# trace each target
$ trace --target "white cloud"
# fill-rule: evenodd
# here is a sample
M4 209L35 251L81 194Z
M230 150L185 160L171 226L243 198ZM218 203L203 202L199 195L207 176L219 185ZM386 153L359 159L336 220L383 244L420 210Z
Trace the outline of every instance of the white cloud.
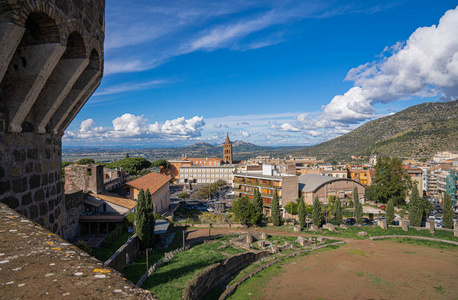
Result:
M250 134L248 132L244 131L241 130L240 133L243 137L248 138L246 137L250 137Z
M113 124L113 128L94 127L96 121L88 119L81 122L80 130L76 131L66 131L63 139L69 141L77 139L82 139L93 142L111 140L116 140L120 138L131 139L157 139L184 140L201 137L202 128L205 124L203 117L196 116L190 119L185 119L184 117L168 120L161 124L157 122L148 125L148 120L142 116L138 116L127 113L111 121Z
M294 132L298 132L302 130L296 126L293 125L289 123L284 123L280 126L280 130L283 131Z
M152 80L152 81L136 83L126 83L119 85L112 86L98 90L97 91L94 95L95 96L109 95L128 92L131 91L140 90L158 87L168 83L172 83L172 81L162 80Z

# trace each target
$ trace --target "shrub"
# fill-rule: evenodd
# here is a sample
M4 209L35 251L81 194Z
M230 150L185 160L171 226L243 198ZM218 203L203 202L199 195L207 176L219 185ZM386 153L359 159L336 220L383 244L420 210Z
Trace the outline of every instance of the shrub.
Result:
M75 245L82 250L89 254L92 254L93 250L92 252L92 249L86 244L87 243L81 240L79 240Z

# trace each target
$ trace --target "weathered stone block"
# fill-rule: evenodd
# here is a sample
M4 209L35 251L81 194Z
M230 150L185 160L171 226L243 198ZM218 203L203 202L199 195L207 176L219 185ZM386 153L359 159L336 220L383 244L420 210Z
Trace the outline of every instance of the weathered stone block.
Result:
M29 215L32 220L34 220L39 216L38 212L38 208L37 205L31 205L33 206L29 207Z
M313 224L312 224L310 228L311 230L315 231L319 231L319 227L317 225Z
M14 165L9 168L9 172L10 176L15 177L21 176L22 170L21 166L19 165Z
M251 244L253 241L253 236L251 234L247 234L246 237L246 243Z
M385 219L381 219L383 220L378 220L378 224L380 228L385 229L385 230L388 229L387 223Z
M321 237L321 236L317 238L317 240L319 243L323 243L328 240L327 239L326 237Z
M268 234L266 232L262 232L261 235L261 239L266 240L268 238Z
M266 245L266 241L264 240L259 241L257 242L259 247L264 248Z
M32 148L27 150L27 158L30 159L38 159L38 149L36 148Z
M339 228L343 229L347 229L349 228L345 225L341 224L340 226L339 224Z
M42 216L47 215L48 211L48 206L46 202L41 202L39 205L40 215Z
M363 231L362 232L358 232L358 236L361 237L367 236L369 234L367 232Z
M44 199L44 191L41 189L37 190L34 194L34 201L37 203L39 203L43 201Z
M294 228L293 228L295 232L300 232L301 231L301 227L298 225L299 226L294 226Z
M0 179L4 177L5 177L5 172L4 168L0 167Z
M30 162L26 164L25 170L26 174L31 173L32 173L34 168L34 163L32 162Z
M31 189L35 189L39 187L40 187L41 183L41 176L39 175L34 175L29 178L29 188Z
M2 195L10 191L10 182L8 181L0 181L0 195Z
M12 180L12 184L13 188L12 188L15 193L21 193L27 191L28 187L27 182L27 178L25 177L21 178L20 178Z
M26 159L26 154L24 150L14 150L13 155L16 163L20 163L25 161Z
M13 196L9 196L2 199L2 202L7 205L11 208L14 209L18 208L20 204L18 199L17 198Z
M408 231L409 225L409 224L408 220L405 219L401 219L400 222L399 222L402 229L402 230L407 231Z
M28 193L22 196L22 198L21 205L25 207L26 206L32 203L32 194L30 193Z

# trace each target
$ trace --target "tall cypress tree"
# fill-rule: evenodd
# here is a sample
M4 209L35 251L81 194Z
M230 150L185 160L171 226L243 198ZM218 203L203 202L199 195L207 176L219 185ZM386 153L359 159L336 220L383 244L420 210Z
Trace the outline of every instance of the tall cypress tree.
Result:
M254 191L253 202L255 206L256 212L262 215L263 213L263 203L261 195L258 189L256 188Z
M305 227L306 225L305 216L306 218L306 210L304 201L302 195L301 195L299 199L298 198L299 204L298 212L299 222L301 227Z
M277 191L275 188L274 192L273 199L271 203L271 211L272 221L274 226L280 226L281 224L281 219L279 203L278 194L277 196Z
M386 220L388 225L392 225L395 217L394 210L394 202L392 199L388 201L386 208Z
M421 202L419 198L419 194L418 190L417 185L414 185L412 190L411 192L409 206L409 218L411 225L412 226L419 227L421 226L422 214L422 207Z
M443 205L443 223L445 228L453 229L453 218L454 212L453 212L451 199L449 195L450 194L445 193Z
M312 220L314 225L321 226L322 221L321 206L321 202L320 202L318 197L316 197L313 203L312 218Z
M145 234L143 242L145 248L152 248L154 245L154 229L155 225L154 212L154 206L152 200L152 196L148 188L145 193L145 205L147 209L146 210L146 218L144 226L145 228Z
M338 224L342 224L343 218L343 214L341 205L341 201L340 201L339 197L336 197L335 201L334 210L334 215Z
M145 233L144 232L144 226L146 218L147 210L145 200L145 196L144 191L142 188L139 192L137 200L136 211L136 217L135 221L136 229L136 233L141 242L144 238Z

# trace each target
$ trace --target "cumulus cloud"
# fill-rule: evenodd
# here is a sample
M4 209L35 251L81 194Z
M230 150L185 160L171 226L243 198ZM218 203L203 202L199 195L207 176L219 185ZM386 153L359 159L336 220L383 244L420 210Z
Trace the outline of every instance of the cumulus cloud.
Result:
M339 121L345 123L352 123L369 119L374 117L374 110L372 106L377 103L387 103L398 100L407 99L415 96L424 97L431 97L439 95L441 100L446 101L458 99L458 36L457 32L458 24L458 7L446 12L441 18L438 25L418 28L405 42L399 42L392 46L385 48L379 60L364 64L350 70L345 79L354 82L355 86L344 94L335 96L330 103L322 108L323 112L322 119Z
M289 123L283 123L283 124L279 126L281 127L279 129L282 131L293 132L297 132L301 131L301 129L294 125Z
M138 116L128 113L126 113L112 121L113 128L95 127L95 121L91 119L81 121L80 130L76 131L66 131L64 139L68 140L77 139L84 139L92 141L114 140L122 138L133 139L157 139L184 140L194 138L200 138L202 129L205 124L203 117L196 116L190 119L185 119L184 117L168 120L161 124L157 122L148 125L148 120L142 116Z
M250 134L248 132L244 131L241 130L240 133L243 137L248 138L246 137L250 137Z

